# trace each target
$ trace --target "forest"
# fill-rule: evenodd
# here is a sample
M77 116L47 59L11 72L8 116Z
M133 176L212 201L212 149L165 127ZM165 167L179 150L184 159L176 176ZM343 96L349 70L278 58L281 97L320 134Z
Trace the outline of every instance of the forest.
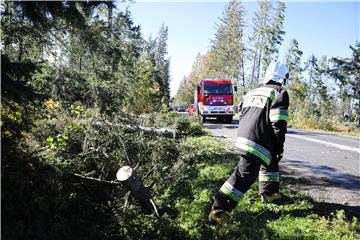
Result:
M322 55L324 56L303 56L301 45L296 39L292 39L291 43L285 55L285 59L279 59L279 50L285 37L284 24L286 16L286 6L284 2L258 1L258 8L252 17L252 21L247 23L247 13L242 3L238 1L230 1L216 25L216 33L212 40L210 49L206 52L198 55L189 75L185 76L175 97L175 101L181 104L188 105L193 102L193 92L197 84L204 78L226 78L234 80L240 89L236 101L240 102L243 95L249 90L260 84L266 69L271 61L279 60L284 61L290 71L290 78L287 85L291 100L290 109L290 122L293 126L344 132L357 132L360 125L360 107L359 103L360 97L360 42L354 42L350 47L352 55L344 58Z
M323 212L307 197L289 190L285 184L283 190L288 196L283 205L264 205L257 199L256 185L242 201L242 208L237 209L233 226L226 229L216 228L207 224L207 214L211 206L211 197L232 170L238 159L231 147L206 133L196 117L188 118L170 110L169 69L170 60L167 50L168 27L162 24L156 36L145 39L139 26L135 25L130 10L119 11L113 1L2 1L1 6L1 195L2 206L1 239L289 239L295 235L302 239L358 239L360 235L359 219L342 211ZM244 10L238 1L230 1L210 52L196 58L193 70L183 83L174 101L191 103L189 92L204 75L221 75L234 79L245 91L256 83L264 68L276 55L284 33L282 29L285 5L281 3L270 19L269 2L260 2L252 38L254 46L246 46L242 30ZM331 116L327 121L340 120L342 112L351 112L350 128L359 117L359 43L352 45L353 56L343 59L311 57L305 70L301 65L299 44L294 40L287 59L293 76L289 87L293 95L293 112L299 119L313 116L315 121ZM127 188L115 180L118 169L126 165L134 168L154 200L160 214L145 212ZM158 129L170 129L176 132L176 137L157 133ZM224 63L225 52L231 52L237 61ZM304 71L308 71L313 84L307 85ZM335 90L328 87L330 80L337 84ZM253 71L246 71L249 65Z

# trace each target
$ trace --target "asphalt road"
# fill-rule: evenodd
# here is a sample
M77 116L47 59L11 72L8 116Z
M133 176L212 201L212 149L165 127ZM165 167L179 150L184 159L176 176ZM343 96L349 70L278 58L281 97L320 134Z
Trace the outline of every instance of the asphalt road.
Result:
M338 136L317 131L312 131L300 129L288 128L285 144L284 157L280 163L283 179L288 178L294 190L304 192L312 197L315 201L347 206L354 206L357 212L360 206L360 138ZM234 121L230 124L225 124L210 120L204 124L204 127L209 130L212 134L224 140L234 144L236 139L238 121Z

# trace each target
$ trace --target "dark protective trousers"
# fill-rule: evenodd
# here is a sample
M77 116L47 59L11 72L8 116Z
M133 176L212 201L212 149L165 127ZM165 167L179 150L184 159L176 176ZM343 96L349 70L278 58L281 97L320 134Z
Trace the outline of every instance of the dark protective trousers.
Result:
M220 209L226 211L230 211L236 206L243 194L245 194L259 176L259 194L266 193L271 194L279 192L279 161L274 158L269 166L265 166L259 161L248 156L240 156L240 160L234 171L220 189L214 196L214 209Z

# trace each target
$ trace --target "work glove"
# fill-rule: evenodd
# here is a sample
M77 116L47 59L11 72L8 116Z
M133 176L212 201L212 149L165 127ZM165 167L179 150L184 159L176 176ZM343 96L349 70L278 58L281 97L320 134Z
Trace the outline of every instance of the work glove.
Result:
M274 156L274 160L275 162L279 162L283 157L283 152L280 153Z
M262 194L261 195L261 200L263 204L270 203L278 200L282 198L282 195L280 193L276 193L270 194L264 193Z
M284 152L283 146L279 144L276 144L274 150L273 160L278 162L282 159L283 155L283 150Z

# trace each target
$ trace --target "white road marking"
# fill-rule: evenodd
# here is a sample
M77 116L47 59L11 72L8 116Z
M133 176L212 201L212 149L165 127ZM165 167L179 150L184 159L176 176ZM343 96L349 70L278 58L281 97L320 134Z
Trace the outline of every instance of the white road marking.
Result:
M310 141L317 143L323 144L337 148L344 150L352 151L358 153L360 153L360 148L352 147L347 146L339 144L329 142L320 140L307 137L291 134L287 134L286 137L291 137L305 140Z

